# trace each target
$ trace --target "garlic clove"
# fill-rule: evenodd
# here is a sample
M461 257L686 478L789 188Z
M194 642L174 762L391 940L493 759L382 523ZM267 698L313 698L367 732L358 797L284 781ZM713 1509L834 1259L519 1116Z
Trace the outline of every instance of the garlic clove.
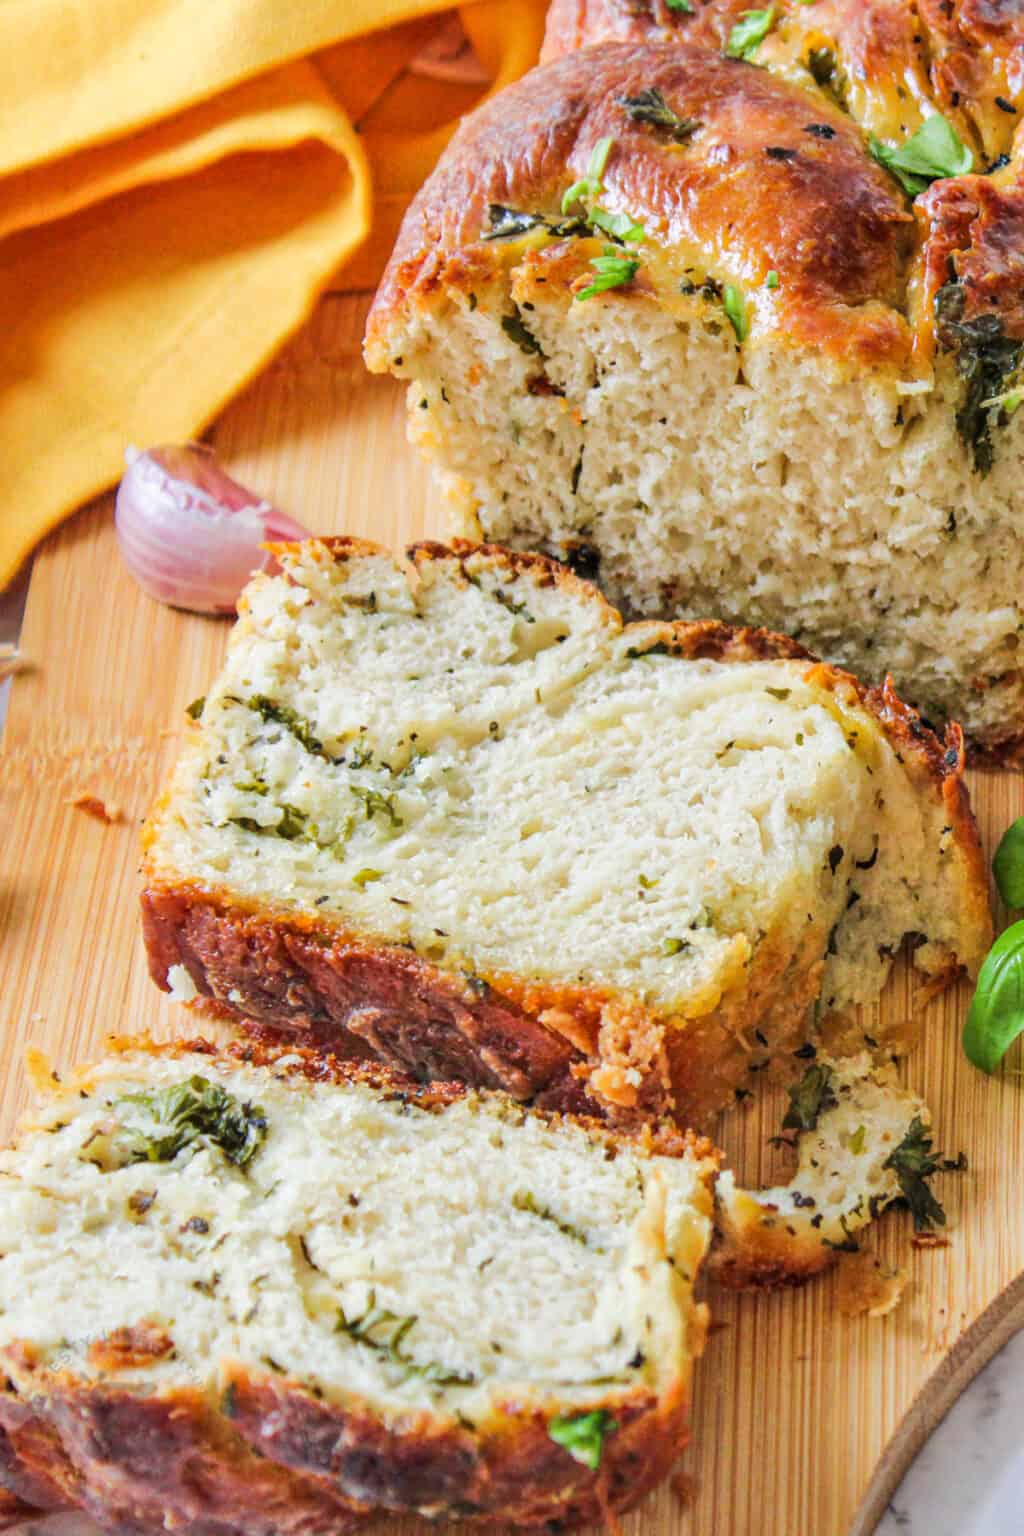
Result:
M163 603L201 613L233 614L239 594L253 573L276 568L272 555L260 546L267 542L288 541L309 537L309 531L225 474L210 448L197 444L158 447L144 452L129 447L126 453L126 470L116 495L115 522L121 553L132 575L147 593Z

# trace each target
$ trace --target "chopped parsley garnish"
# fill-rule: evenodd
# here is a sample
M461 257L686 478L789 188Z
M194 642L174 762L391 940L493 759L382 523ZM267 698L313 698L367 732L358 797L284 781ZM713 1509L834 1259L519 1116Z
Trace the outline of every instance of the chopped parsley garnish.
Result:
M859 1155L863 1153L865 1147L866 1135L866 1127L861 1123L850 1136L848 1145L850 1150L855 1155Z
M598 198L602 190L602 179L614 141L611 136L606 136L598 141L591 153L586 176L574 183L563 195L561 206L562 213L567 214L576 201L592 202Z
M1005 406L1000 402L1006 393L1006 385L1017 373L1024 359L1024 343L1006 336L1000 318L993 314L981 314L969 320L962 319L967 297L959 282L949 282L937 291L934 301L937 337L942 345L955 353L957 371L965 385L964 399L956 415L957 430L965 445L971 449L974 469L984 475L990 471L995 461L991 432Z
M749 320L744 297L741 290L733 284L724 284L722 298L724 310L733 327L738 341L742 343L749 333Z
M935 179L965 175L973 169L973 154L960 138L954 126L939 113L926 120L913 136L902 145L888 144L871 135L868 141L870 152L877 161L894 175L908 195L915 197L926 189Z
M641 243L646 237L645 229L628 214L613 214L599 206L594 206L590 212L589 221L592 225L611 237L622 242L633 244Z
M754 9L743 12L741 20L731 28L725 52L728 57L744 59L750 59L757 51L760 45L773 27L775 19L775 6L764 9Z
M367 884L375 882L383 878L382 872L372 868L364 868L357 872L352 878L352 883L361 889L365 887Z
M694 14L693 6L690 0L665 0L666 9L670 11L690 15Z
M259 1150L267 1134L267 1119L259 1106L243 1102L203 1076L195 1075L183 1082L161 1090L121 1096L112 1106L115 1111L124 1106L138 1107L149 1124L145 1128L122 1125L108 1135L97 1131L84 1142L81 1153L85 1161L93 1162L105 1172L140 1162L170 1162L184 1149L199 1144L216 1146L233 1165L245 1169Z
M518 311L512 314L501 316L501 328L505 333L525 354L542 354L541 344L526 326Z
M191 702L186 708L186 714L193 720L198 721L202 716L206 700L204 696L200 696Z
M595 275L588 285L573 295L576 301L581 301L615 288L627 285L632 282L639 267L639 260L621 256L611 248L606 248L603 255L591 259L590 264L594 268Z
M787 699L790 696L791 690L787 688L774 688L770 687L765 690L768 694L780 701Z
M765 285L768 289L778 289L780 280L778 272L773 269L766 274Z
M576 1460L595 1472L600 1466L605 1438L617 1428L616 1420L605 1410L601 1409L592 1412L571 1417L558 1417L549 1421L548 1432L550 1438L565 1449Z
M835 1107L837 1102L832 1086L832 1072L826 1065L815 1063L809 1067L798 1083L787 1088L790 1106L782 1122L782 1128L803 1132L815 1130L821 1114Z
M945 1210L933 1194L927 1181L944 1166L943 1160L933 1154L931 1136L919 1117L915 1117L904 1139L888 1158L884 1166L896 1172L902 1195L912 1214L916 1232L927 1231L946 1224Z
M620 102L632 120L644 123L666 132L673 141L679 143L686 142L701 125L699 120L681 116L669 107L661 91L656 86L642 91L635 96L620 98Z

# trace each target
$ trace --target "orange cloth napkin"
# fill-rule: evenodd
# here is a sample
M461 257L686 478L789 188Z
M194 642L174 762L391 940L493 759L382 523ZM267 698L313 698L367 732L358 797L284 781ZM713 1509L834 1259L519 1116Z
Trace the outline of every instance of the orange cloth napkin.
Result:
M409 76L406 68L435 28L445 0L36 0L3 0L0 17L0 589L9 581L39 538L84 500L119 479L126 445L179 441L195 435L301 323L325 286L372 287L386 259L403 211L463 113L488 89ZM481 0L458 8L463 25L496 90L525 71L539 53L545 0Z

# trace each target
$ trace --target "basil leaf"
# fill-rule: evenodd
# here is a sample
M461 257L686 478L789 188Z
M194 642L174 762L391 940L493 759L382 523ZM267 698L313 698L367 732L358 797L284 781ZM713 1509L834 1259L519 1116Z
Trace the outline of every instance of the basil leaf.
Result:
M1024 1030L1024 920L1011 926L997 939L982 966L963 1032L963 1047L970 1061L982 1071L991 1074L1014 1041Z
M569 1452L574 1459L595 1471L600 1467L604 1438L617 1427L616 1422L606 1410L602 1409L574 1417L554 1418L548 1423L548 1433L550 1438Z
M733 58L750 59L772 28L775 20L775 6L762 10L749 10L742 13L742 19L731 29L727 43L726 55Z
M690 15L694 14L693 6L690 0L665 0L666 7L669 11L682 13Z
M953 125L937 113L928 119L907 142L901 145L887 144L873 136L869 136L869 149L874 158L895 176L908 194L913 197L924 191L936 179L967 174L973 169L973 153L962 141Z
M1018 817L1003 835L993 860L993 872L1000 895L1008 907L1024 908L1024 817Z

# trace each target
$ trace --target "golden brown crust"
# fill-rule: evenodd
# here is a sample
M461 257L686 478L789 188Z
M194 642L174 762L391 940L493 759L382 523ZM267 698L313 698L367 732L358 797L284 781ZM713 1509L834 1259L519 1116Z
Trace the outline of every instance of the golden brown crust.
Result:
M366 1406L328 1404L294 1380L229 1367L218 1413L195 1391L180 1388L155 1397L76 1379L67 1373L38 1373L29 1395L0 1397L0 1419L14 1415L48 1452L47 1469L64 1478L74 1497L39 1507L80 1507L108 1529L145 1536L167 1524L191 1536L327 1536L351 1529L373 1510L452 1517L475 1524L499 1520L511 1526L563 1531L633 1507L666 1473L686 1442L686 1396L678 1385L657 1397L645 1389L590 1405L611 1416L599 1471L583 1466L548 1434L550 1411L530 1410L515 1402L484 1428L417 1414L389 1427ZM19 1476L0 1461L0 1476ZM574 1415L591 1411L585 1403L573 1408Z
M163 876L151 866L142 898L143 929L152 978L166 991L171 968L184 966L198 992L198 1005L257 1034L269 1032L344 1058L377 1057L422 1082L453 1077L477 1087L497 1088L546 1110L608 1117L621 1125L673 1115L682 1123L701 1125L764 1070L785 1072L785 1057L805 1041L808 1008L818 994L828 934L822 921L808 924L798 949L775 934L765 935L739 983L699 1018L676 1018L606 987L537 981L504 972L448 970L407 948L354 929L324 914L244 905L228 890L218 891ZM819 662L792 640L760 630L681 621L623 627L641 649L658 643L684 658L737 664L768 659L806 660L808 683L831 693L842 708L863 710L877 722L923 798L938 801L950 830L951 856L962 862L963 930L972 945L970 953L953 957L937 985L950 984L962 964L974 966L990 941L987 881L978 835L963 780L964 754L960 728L951 725L943 742L897 696L890 681L871 690L843 671ZM597 590L545 556L461 543L413 545L408 554L418 568L439 560L488 558L536 580L581 590L619 621ZM766 1043L760 1047L750 1039L758 1029Z
M989 160L1008 150L1018 120L1016 108L1024 85L1024 16L1017 5L983 0L817 0L812 8L798 0L776 0L773 29L757 52L757 62L769 69L787 64L805 67L810 48L829 48L836 62L836 75L822 89L838 91L855 120L875 131L888 120L895 136L909 98L923 115L939 110L954 123L967 144L978 143ZM575 49L605 42L677 42L724 51L732 29L748 8L745 0L696 0L690 12L670 9L664 0L554 0L549 9L542 60L551 60ZM810 98L818 96L818 87L809 69L804 84Z
M832 104L747 63L689 43L634 45L613 43L573 53L540 68L488 103L464 123L436 171L410 209L367 324L367 360L383 372L403 350L399 337L415 310L437 303L447 291L457 295L507 281L507 255L499 242L481 244L491 203L557 216L564 191L585 172L592 149L603 136L615 139L604 175L603 203L613 212L627 212L647 229L643 277L662 261L673 289L696 251L710 273L723 272L755 295L759 323L794 342L817 346L868 366L906 363L911 333L900 311L915 224L899 185L868 156L859 129ZM631 116L621 102L656 87L674 111L701 124L683 145ZM569 286L586 268L585 241L566 247L577 263L558 275ZM778 273L778 288L763 287L770 269Z
M186 1536L268 1536L328 1536L351 1529L365 1514L364 1508L315 1475L302 1476L256 1453L222 1416L213 1412L199 1390L182 1388L154 1396L75 1378L70 1372L10 1368L17 1373L17 1391L0 1396L0 1420L22 1461L26 1444L32 1443L32 1476L61 1486L62 1502L44 1507L78 1507L109 1530L146 1536L169 1525ZM18 1492L20 1465L12 1473L0 1463L0 1476Z

